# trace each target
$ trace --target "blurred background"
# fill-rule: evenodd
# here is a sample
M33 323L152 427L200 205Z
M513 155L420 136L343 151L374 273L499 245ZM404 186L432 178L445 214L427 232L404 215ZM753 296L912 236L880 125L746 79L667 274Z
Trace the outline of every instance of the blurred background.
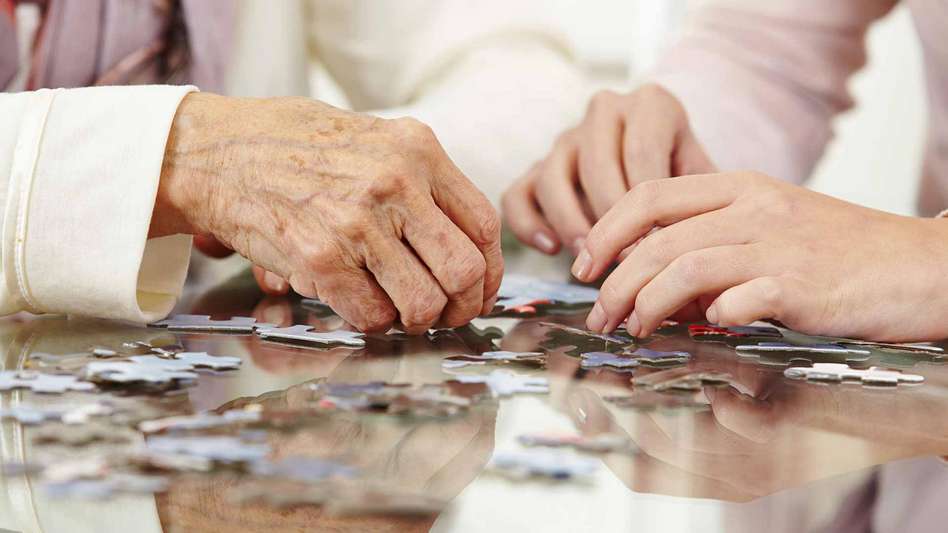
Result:
M869 36L869 63L850 85L858 106L837 120L836 137L810 183L814 189L871 207L904 214L913 214L924 138L926 103L919 45L908 10L903 5L874 27ZM700 4L700 0L548 0L545 4L550 18L556 21L569 40L593 88L608 87L617 90L628 90L636 85L685 23L689 10ZM345 106L345 98L319 66L314 64L311 83L322 100ZM512 180L522 169L511 169Z

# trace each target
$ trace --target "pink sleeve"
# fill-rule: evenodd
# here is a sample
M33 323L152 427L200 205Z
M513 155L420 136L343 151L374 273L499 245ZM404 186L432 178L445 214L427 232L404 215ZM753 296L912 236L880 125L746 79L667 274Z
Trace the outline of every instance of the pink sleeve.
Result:
M890 11L898 0L741 0L728 2L714 1L697 10L681 41L671 48L648 78L668 89L680 99L688 112L695 132L721 170L751 169L799 183L808 177L832 135L832 118L854 105L846 86L851 75L862 67L866 61L865 34L870 24Z

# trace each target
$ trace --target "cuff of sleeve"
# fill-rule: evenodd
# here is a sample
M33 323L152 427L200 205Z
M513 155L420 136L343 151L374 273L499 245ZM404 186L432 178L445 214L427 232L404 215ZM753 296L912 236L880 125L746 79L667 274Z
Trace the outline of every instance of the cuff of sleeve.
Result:
M45 91L32 101L22 126L13 163L3 239L5 275L9 286L30 311L88 315L143 323L155 320L169 313L183 287L191 245L190 236L176 236L147 240L167 139L177 108L184 96L196 88L188 86L141 86L137 87L106 87Z

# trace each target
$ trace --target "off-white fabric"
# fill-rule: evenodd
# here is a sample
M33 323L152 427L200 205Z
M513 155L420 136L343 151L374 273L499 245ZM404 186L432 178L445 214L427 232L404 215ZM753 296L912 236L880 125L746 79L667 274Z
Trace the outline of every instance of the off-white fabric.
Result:
M0 313L7 314L24 310L36 313L65 313L144 322L158 319L171 311L184 283L191 246L190 237L177 236L148 240L147 236L159 179L165 144L178 103L194 87L142 86L47 90L0 94L0 116L4 117L0 132L0 205L3 209L0 247Z

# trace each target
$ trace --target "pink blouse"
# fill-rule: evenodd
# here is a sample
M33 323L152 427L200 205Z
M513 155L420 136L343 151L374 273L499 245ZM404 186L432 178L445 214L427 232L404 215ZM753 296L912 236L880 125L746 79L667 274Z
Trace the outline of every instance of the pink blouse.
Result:
M846 83L866 62L865 38L868 27L895 7L899 0L734 0L711 2L700 9L683 39L666 54L651 78L677 95L686 107L696 131L720 169L753 168L784 179L801 182L809 176L832 135L832 119L853 105ZM932 215L948 206L948 5L948 0L901 0L911 9L924 55L929 105L929 121L919 206L921 214Z

